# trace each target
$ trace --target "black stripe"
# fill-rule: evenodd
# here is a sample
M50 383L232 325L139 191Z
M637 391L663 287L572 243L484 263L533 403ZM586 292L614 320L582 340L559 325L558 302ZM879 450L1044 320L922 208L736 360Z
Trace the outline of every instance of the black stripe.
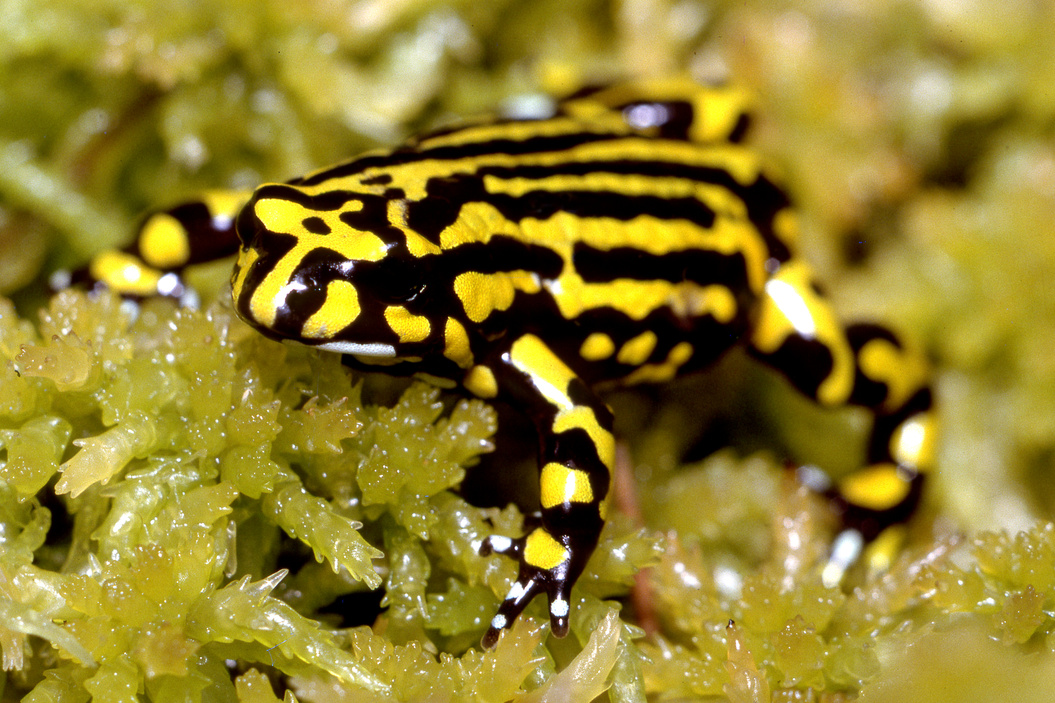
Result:
M690 281L703 285L721 284L733 291L749 290L746 261L741 253L725 254L713 250L693 249L676 251L663 254L652 254L635 247L618 247L608 250L601 249L579 242L573 247L573 266L586 283L605 283L622 278L645 281L660 280L672 282Z
M715 220L715 212L701 201L691 197L673 198L649 195L625 195L608 191L572 190L551 191L547 190L534 190L519 196L494 194L482 199L496 207L503 216L513 221L518 221L529 218L544 220L562 212L585 218L605 217L626 221L645 215L665 220L680 219L692 222L705 229L711 228Z
M532 137L523 140L505 139L493 139L465 144L424 149L419 149L413 146L405 146L388 153L365 156L333 167L301 179L290 181L293 185L310 186L317 185L327 180L348 177L372 168L382 169L427 160L457 160L489 155L524 155L528 154L565 151L584 144L621 139L626 135L607 133L584 132Z
M771 255L781 261L787 261L791 255L785 244L774 235L772 227L775 214L791 205L788 196L763 173L752 183L745 185L736 180L727 170L719 167L701 166L670 161L655 160L611 159L592 161L579 159L548 166L525 165L512 167L482 166L477 171L477 175L506 179L543 179L562 176L584 176L596 173L653 177L677 178L720 186L726 189L746 205L749 218L756 226L766 243Z
M438 278L451 280L460 273L469 272L478 272L487 274L520 270L532 271L544 279L557 278L563 267L563 261L559 254L545 246L525 243L513 237L502 235L494 235L488 243L474 242L453 248L435 257L425 257L434 265Z
M490 193L485 188L481 174L459 174L451 177L430 179L426 187L427 195L423 200L408 203L406 213L408 226L438 245L441 232L457 220L464 205L469 202L484 202L492 205L508 220L518 222L527 218L545 220L563 211L584 218L605 217L628 221L644 214L659 219L681 219L692 222L705 229L714 226L715 212L704 203L693 197L672 198L650 195L628 195L610 191L574 190L533 190L518 196L500 193Z
M250 201L242 210L254 208L256 202L263 199L275 199L298 203L308 209L319 211L333 211L344 208L348 202L374 196L370 196L346 190L332 190L317 194L310 194L296 187L292 181L290 184L268 184L261 186L255 190Z

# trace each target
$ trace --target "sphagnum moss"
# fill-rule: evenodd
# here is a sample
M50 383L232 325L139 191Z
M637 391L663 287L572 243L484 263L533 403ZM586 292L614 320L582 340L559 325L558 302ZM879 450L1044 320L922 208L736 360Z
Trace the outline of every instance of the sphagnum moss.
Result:
M381 701L395 689L406 700L437 695L505 701L537 670L542 631L526 620L492 653L472 650L513 573L500 557L479 557L475 547L491 526L512 532L523 529L519 512L474 509L453 493L466 465L493 448L494 412L480 401L460 401L446 413L435 388L412 383L392 408L361 405L361 387L335 356L268 342L246 328L222 305L195 312L154 300L134 315L113 296L68 292L54 298L36 330L7 308L1 324L5 379L0 414L6 460L0 468L0 505L5 537L0 557L4 614L0 640L8 670L21 672L30 701L49 695L72 701L85 689L98 701L121 701L144 691L159 701L197 691L209 700L253 693L254 667L283 674L310 694L320 686L375 692ZM588 621L610 619L589 645L606 652L599 661L585 659L546 685L549 691L600 693L618 655L621 626L601 599L626 592L634 572L654 555L655 541L630 524L615 522L604 538L610 556L586 586L575 629L589 639ZM327 605L336 598L384 583L386 611L371 630L334 631L288 603ZM337 572L336 578L293 579L297 593L288 589L279 560L310 571L310 564L291 562L293 540ZM454 649L438 661L422 646L432 631ZM47 531L53 517L72 522L69 533ZM233 661L249 678L232 680L227 662Z

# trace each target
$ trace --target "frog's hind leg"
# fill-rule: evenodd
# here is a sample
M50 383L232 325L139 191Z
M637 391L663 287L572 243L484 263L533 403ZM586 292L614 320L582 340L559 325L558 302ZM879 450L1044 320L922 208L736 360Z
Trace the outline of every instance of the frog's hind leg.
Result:
M767 283L749 345L752 355L784 374L799 390L824 406L857 405L871 409L875 419L868 446L867 465L828 490L841 514L844 530L836 540L824 581L837 582L847 567L857 559L865 542L896 542L899 531L894 527L908 521L918 506L925 474L932 468L936 429L927 363L884 327L869 324L841 325L813 283L807 266L795 262L784 265Z

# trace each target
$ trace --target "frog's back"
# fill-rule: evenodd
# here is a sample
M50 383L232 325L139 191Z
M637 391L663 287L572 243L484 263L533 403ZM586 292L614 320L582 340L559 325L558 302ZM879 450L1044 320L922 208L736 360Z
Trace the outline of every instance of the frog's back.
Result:
M670 80L586 90L557 104L551 115L537 119L498 119L469 123L422 136L393 151L368 154L276 188L307 208L331 209L344 199L342 221L378 236L388 246L384 259L428 271L430 291L405 305L411 315L431 320L436 345L453 324L465 331L477 356L485 338L530 332L544 336L587 381L663 381L683 369L709 363L745 332L751 307L765 284L767 266L787 260L790 218L786 196L762 173L757 155L739 144L747 121L743 94L733 89L704 87L688 81ZM314 290L327 290L327 281L313 280ZM438 375L452 375L453 369L428 369ZM294 219L308 222L300 208ZM284 268L268 261L267 270Z

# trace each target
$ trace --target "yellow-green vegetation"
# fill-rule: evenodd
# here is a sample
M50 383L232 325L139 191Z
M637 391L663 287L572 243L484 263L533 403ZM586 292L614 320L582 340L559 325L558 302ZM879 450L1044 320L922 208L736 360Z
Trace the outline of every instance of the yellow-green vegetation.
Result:
M489 701L522 700L939 701L1048 700L1055 678L1055 423L1055 10L1050 3L906 2L665 0L417 1L20 2L0 5L0 288L13 302L0 303L0 701ZM530 472L513 437L494 445L494 409L419 385L355 377L332 356L266 341L234 318L224 295L227 267L213 267L193 279L206 304L197 312L150 300L134 311L114 298L70 291L48 298L45 277L129 236L137 213L213 187L244 187L293 176L454 116L478 113L518 93L567 89L588 81L679 71L742 82L758 94L757 144L770 156L803 211L803 253L819 270L843 314L884 318L920 344L934 360L945 439L925 510L886 571L851 571L844 588L825 588L819 576L833 528L824 502L799 489L781 467L783 454L842 470L856 465L857 414L820 414L740 357L650 398L625 393L612 398L629 451L622 486L637 496L640 515L616 514L574 595L572 633L565 641L546 637L544 603L536 603L491 653L476 644L514 575L510 559L477 556L474 544L490 531L518 534L523 515L515 507L475 507L459 491L465 471L481 459L490 473ZM490 502L534 510L527 478Z

